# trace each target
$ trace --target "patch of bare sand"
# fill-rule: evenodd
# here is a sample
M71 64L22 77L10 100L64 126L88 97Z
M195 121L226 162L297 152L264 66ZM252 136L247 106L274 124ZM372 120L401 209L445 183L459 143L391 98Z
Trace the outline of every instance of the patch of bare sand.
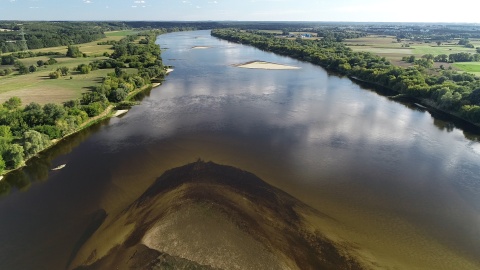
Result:
M364 269L356 260L348 246L338 246L321 233L321 229L314 226L301 216L313 215L324 222L331 219L280 190L267 184L252 174L232 167L199 161L166 172L136 200L117 215L109 215L98 229L72 256L72 263L70 269L127 269L125 265L140 265L161 266L155 257L167 254L170 259L179 258L191 265L201 265L208 267L195 269L346 269L357 270Z
M195 46L191 48L194 49L207 49L211 47L206 46Z
M124 114L128 112L128 110L117 110L113 115L113 117L117 117Z
M274 63L262 61L251 61L253 62L242 63L244 64L235 65L236 67L252 69L257 69L276 70L288 70L301 69L298 67L281 64Z

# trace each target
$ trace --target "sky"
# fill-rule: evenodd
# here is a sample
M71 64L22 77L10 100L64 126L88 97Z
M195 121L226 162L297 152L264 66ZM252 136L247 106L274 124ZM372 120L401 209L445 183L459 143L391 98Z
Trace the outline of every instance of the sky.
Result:
M478 0L457 0L450 2L426 0L361 0L243 0L0 0L0 20L108 20L187 21L226 20L249 21L345 21L368 22L457 22L480 23L480 16L476 14L480 7Z

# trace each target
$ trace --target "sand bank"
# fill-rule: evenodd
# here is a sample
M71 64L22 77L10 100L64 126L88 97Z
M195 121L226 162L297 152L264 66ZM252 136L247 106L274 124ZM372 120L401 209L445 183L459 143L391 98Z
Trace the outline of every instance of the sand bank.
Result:
M253 62L242 63L244 64L235 65L236 67L252 69L258 69L277 70L282 70L301 69L298 67L292 66L267 62L261 61L251 61Z
M211 47L206 46L195 46L191 48L194 49L207 49Z
M113 117L115 117L119 116L128 112L128 110L117 110L113 115Z

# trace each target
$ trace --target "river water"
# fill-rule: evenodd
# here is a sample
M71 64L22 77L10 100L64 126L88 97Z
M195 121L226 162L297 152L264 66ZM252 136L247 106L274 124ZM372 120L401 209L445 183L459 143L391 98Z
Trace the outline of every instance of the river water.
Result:
M163 49L164 64L173 65L175 69L161 86L154 89L124 116L108 120L66 140L34 160L23 170L7 177L6 181L13 186L0 200L0 269L63 269L96 211L103 208L112 216L137 198L163 171L201 159L233 166L252 172L267 182L285 191L334 218L341 225L329 230L355 247L366 257L384 266L413 269L480 269L480 145L450 123L434 118L426 111L411 104L398 103L354 83L348 79L329 74L321 68L313 65L211 37L209 30L160 35L157 42ZM235 64L258 60L300 67L294 70L263 70L238 68ZM62 171L48 171L59 164L68 164Z

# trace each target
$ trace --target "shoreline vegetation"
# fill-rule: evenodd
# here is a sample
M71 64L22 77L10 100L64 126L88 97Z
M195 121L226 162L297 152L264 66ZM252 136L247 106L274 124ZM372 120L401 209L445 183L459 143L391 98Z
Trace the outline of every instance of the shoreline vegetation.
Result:
M213 29L211 35L218 38L255 47L264 50L319 65L328 71L376 86L391 90L396 93L412 99L423 106L437 110L466 121L476 128L480 127L480 77L467 73L459 73L452 70L444 70L436 74L431 74L432 72L419 65L405 68L391 64L385 57L381 57L369 52L354 51L335 39L320 39L314 40L298 39L286 39L264 34L254 31L245 31L230 28L230 29Z
M105 53L105 57L101 61L97 59L85 64L80 64L74 71L78 74L86 74L98 69L107 69L113 70L99 81L91 80L94 85L90 87L89 91L83 92L81 99L67 101L62 104L48 103L42 106L34 101L22 108L22 100L18 97L12 97L0 105L0 176L0 182L5 182L4 176L25 166L27 161L72 135L77 133L88 127L105 119L121 115L127 112L129 108L139 103L135 100L137 95L160 85L166 75L174 70L170 67L164 66L162 62L160 46L155 43L157 36L168 31L164 30L149 30L108 42L112 47L112 54ZM67 57L82 57L82 54L77 46L68 46ZM64 68L65 72L58 68L58 77L50 76L51 81L69 74L68 68ZM22 61L16 60L20 66ZM100 41L97 45L104 45ZM21 73L14 76L23 76Z

